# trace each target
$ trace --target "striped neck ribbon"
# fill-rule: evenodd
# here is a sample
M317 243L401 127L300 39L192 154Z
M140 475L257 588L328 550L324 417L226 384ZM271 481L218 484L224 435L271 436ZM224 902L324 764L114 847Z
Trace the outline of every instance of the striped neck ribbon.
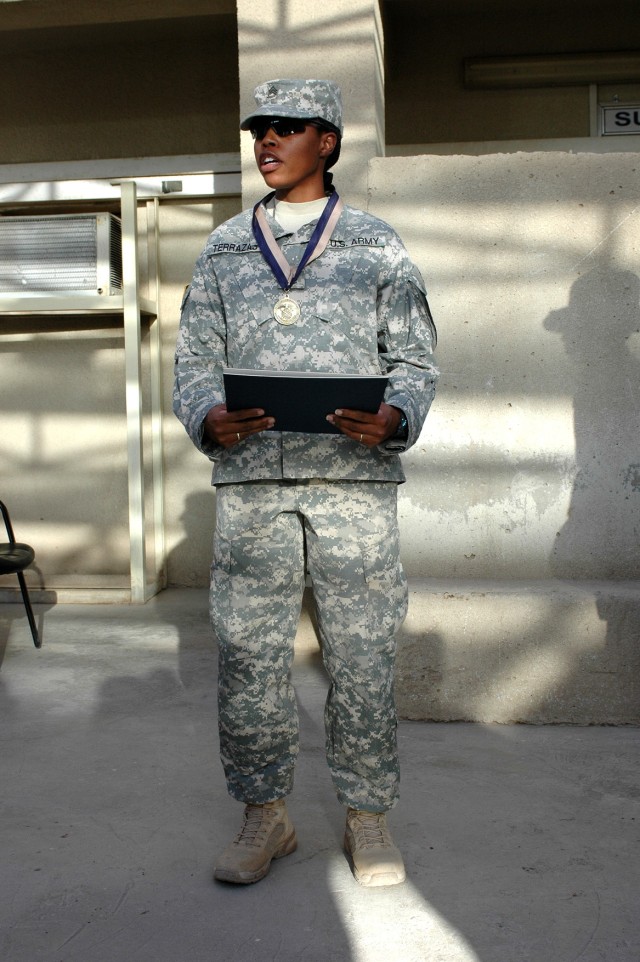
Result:
M299 263L295 269L290 265L276 241L266 216L265 205L273 198L274 193L269 194L254 206L252 219L252 228L255 239L262 254L283 290L288 291L308 264L323 253L329 241L344 207L344 204L335 190L330 196Z

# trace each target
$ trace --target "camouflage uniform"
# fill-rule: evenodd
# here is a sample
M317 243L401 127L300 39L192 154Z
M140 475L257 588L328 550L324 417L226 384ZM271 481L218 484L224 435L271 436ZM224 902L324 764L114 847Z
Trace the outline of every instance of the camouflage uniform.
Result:
M262 432L226 450L203 435L203 421L210 408L224 402L223 367L389 374L385 401L403 410L408 422L407 448L416 442L434 394L437 375L432 353L434 330L421 277L392 228L363 211L345 207L325 252L306 267L291 291L303 311L295 326L278 325L272 308L282 293L253 236L249 210L218 227L208 239L183 303L176 358L174 409L196 446L214 461L213 483L219 486L211 584L211 617L220 648L219 715L221 753L231 795L245 802L266 802L290 792L298 738L295 700L288 677L304 581L305 555L313 583L325 663L331 678L326 713L327 755L339 799L351 807L374 811L390 809L397 797L398 782L393 695L394 636L406 613L406 583L399 559L396 508L397 484L405 479L400 462L389 441L372 450L343 435ZM299 262L316 222L287 234L268 213L273 232L292 266Z

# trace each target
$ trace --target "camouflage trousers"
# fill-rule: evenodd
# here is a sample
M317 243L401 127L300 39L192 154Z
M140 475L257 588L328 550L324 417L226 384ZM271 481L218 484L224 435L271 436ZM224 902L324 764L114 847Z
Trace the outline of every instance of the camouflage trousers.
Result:
M230 794L241 801L260 803L286 796L292 789L298 745L298 715L290 672L305 580L305 562L312 580L322 652L330 683L325 709L326 756L338 798L345 805L378 812L391 808L398 798L399 781L394 694L395 634L407 612L407 586L399 558L396 483L383 482L283 480L217 486L217 512L210 599L212 625L219 644L218 708L221 757Z

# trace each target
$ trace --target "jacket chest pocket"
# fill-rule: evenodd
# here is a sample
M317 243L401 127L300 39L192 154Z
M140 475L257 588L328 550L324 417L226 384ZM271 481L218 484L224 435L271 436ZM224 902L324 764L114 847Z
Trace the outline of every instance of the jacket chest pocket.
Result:
M229 354L239 357L245 354L250 346L260 335L261 327L273 320L273 307L282 293L261 255L258 253L249 255L235 254L226 254L217 259L213 257L213 265L216 272L226 316L228 345Z
M359 355L377 355L377 317L376 310L379 262L375 252L336 249L325 253L317 268L318 276L308 278L309 286L318 292L311 310L338 344L347 345ZM310 272L318 262L309 267Z

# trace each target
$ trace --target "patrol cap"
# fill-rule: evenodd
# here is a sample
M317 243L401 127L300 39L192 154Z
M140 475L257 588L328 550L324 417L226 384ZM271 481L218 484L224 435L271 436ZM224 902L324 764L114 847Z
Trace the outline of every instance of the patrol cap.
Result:
M337 84L330 80L314 79L276 79L261 84L255 88L254 94L256 109L242 121L240 126L242 130L248 130L253 119L259 117L284 117L302 119L311 119L318 118L330 124L343 134L341 89Z

